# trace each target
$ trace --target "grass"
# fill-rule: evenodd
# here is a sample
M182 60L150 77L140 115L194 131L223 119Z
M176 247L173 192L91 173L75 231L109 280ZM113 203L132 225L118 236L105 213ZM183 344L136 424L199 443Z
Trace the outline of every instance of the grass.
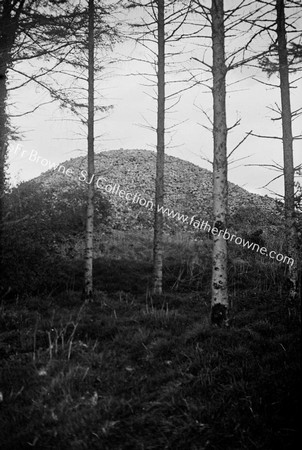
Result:
M209 324L210 302L210 240L205 243L206 250L201 252L200 243L181 235L166 239L166 257L164 265L165 293L161 298L150 295L151 265L147 255L150 250L150 236L143 234L129 239L133 244L129 251L125 237L118 235L112 243L112 255L106 252L95 260L95 302L83 305L81 298L82 276L82 261L62 262L62 274L57 287L47 293L4 298L0 308L0 355L2 362L0 373L0 410L1 450L35 449L174 450L288 450L297 448L300 374L299 357L299 323L288 321L283 301L283 268L254 257L245 264L241 253L230 252L229 280L232 315L229 328L214 328ZM139 249L140 260L132 258L133 247ZM114 258L118 247L122 250L119 258Z
M169 293L162 299L120 291L110 295L100 291L94 304L81 305L78 294L69 292L67 304L60 305L57 298L25 299L16 303L2 303L1 318L3 328L0 350L2 354L1 387L3 398L1 405L1 440L3 449L23 449L27 448L50 449L202 449L214 450L259 449L294 449L297 430L299 377L298 354L298 330L296 324L288 325L282 310L282 305L277 293L263 294L251 299L246 289L234 301L233 321L229 329L212 328L208 322L209 307L200 294ZM70 303L74 295L75 305ZM33 311L31 300L36 304Z

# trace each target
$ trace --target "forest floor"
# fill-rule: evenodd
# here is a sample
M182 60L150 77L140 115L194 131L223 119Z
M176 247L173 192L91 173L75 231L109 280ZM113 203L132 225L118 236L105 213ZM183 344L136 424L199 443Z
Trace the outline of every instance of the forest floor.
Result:
M2 362L0 381L1 400L0 407L1 449L73 449L194 450L297 449L300 371L299 350L299 324L288 320L280 291L267 283L255 286L241 287L233 283L232 300L232 319L229 328L212 328L209 323L210 297L206 288L195 290L191 287L185 292L176 291L175 279L161 299L140 291L150 273L149 265L131 266L130 261L111 263L99 260L96 264L96 273L107 279L106 290L97 290L94 303L82 304L80 291L70 289L57 295L30 296L2 302L0 318L0 351ZM118 280L129 287L128 292L119 289ZM131 289L136 282L137 290L133 293Z

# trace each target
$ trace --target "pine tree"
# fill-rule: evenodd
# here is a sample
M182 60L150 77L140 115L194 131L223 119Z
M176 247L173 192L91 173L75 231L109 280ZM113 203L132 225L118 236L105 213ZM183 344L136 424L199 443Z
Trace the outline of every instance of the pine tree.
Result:
M294 260L294 264L289 266L288 281L289 279L288 307L290 315L295 308L297 296L298 271L297 268L298 259L297 248L297 236L295 212L294 172L293 149L292 118L290 96L289 69L287 45L284 0L276 0L277 34L278 69L280 77L280 81L282 132L284 171L284 206L286 226L287 244L287 252Z
M159 212L159 208L162 208L164 203L164 165L165 143L165 11L164 0L158 0L158 12L157 27L158 31L157 78L157 87L158 91L157 102L157 149L156 172L155 199L154 233L153 268L153 293L160 296L162 292L163 253L163 215Z
M89 0L89 8L88 39L88 136L87 134L88 152L87 160L88 162L88 178L89 182L87 190L87 204L86 227L86 242L85 265L85 299L93 299L93 243L94 207L94 69L95 71L94 62L94 0Z
M135 39L151 52L150 62L153 67L156 67L156 88L157 92L155 98L157 103L156 136L156 149L157 153L156 160L155 189L154 224L153 257L153 273L152 292L156 295L161 295L163 290L163 236L164 218L162 212L165 191L164 182L165 163L166 137L167 132L166 125L166 111L172 107L170 104L167 108L167 100L175 99L175 95L179 94L179 92L173 92L168 95L166 87L170 85L167 79L167 59L181 54L172 47L167 51L168 45L174 43L187 35L182 29L186 22L191 6L191 1L187 2L180 0L169 2L165 0L130 1L126 1L125 8L142 8L148 19L143 18L141 23L137 21L132 26L136 33ZM148 74L147 80L150 81L153 74ZM173 72L170 67L169 74ZM174 74L178 72L176 68Z

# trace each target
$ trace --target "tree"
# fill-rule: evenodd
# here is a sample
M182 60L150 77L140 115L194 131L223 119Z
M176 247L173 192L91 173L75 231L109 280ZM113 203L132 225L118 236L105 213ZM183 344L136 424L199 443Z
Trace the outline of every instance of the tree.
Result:
M218 231L226 229L226 222L228 191L227 172L227 135L226 112L226 76L225 51L224 7L223 0L212 0L211 11L212 39L213 62L212 66L213 80L213 140L214 149L213 164L213 204L214 226ZM212 279L212 308L211 317L212 323L220 325L227 321L229 304L228 300L227 281L227 242L220 233L213 236Z
M23 9L25 1L15 2L17 7L13 8L13 2L6 0L0 6L0 254L1 266L3 257L2 250L4 205L5 179L5 167L7 152L8 140L7 140L9 125L6 109L7 91L7 74L12 58L11 53L16 37L21 13Z
M94 213L95 207L94 203L95 191L95 187L94 180L95 176L94 159L94 136L95 114L96 111L106 112L110 107L95 105L95 76L96 70L103 74L104 66L104 58L100 61L95 52L101 48L111 44L116 37L116 30L115 26L111 27L103 20L103 16L108 16L109 12L102 4L95 5L94 0L88 0L88 9L80 10L81 18L81 24L80 28L74 30L74 38L79 44L79 52L75 61L74 57L65 61L65 65L68 65L68 70L63 69L61 72L63 76L67 74L67 78L71 83L71 95L70 89L65 86L59 92L52 95L62 101L64 106L70 109L87 129L87 175L88 179L87 188L86 240L83 297L87 300L93 300L93 262L94 246L93 242L94 232ZM73 95L76 87L77 94Z
M274 27L274 32L276 37L270 47L268 55L263 58L259 61L261 69L267 73L269 77L275 74L279 74L280 84L276 86L280 88L281 107L272 108L273 112L277 113L277 120L281 119L282 129L282 137L255 135L257 137L278 139L282 141L283 151L283 167L275 164L270 166L282 173L273 179L271 182L283 175L284 177L284 206L286 251L294 259L294 264L288 266L288 287L287 304L289 315L293 313L297 307L298 285L298 247L297 220L295 210L295 172L300 166L295 169L294 162L294 153L293 145L294 139L298 139L302 136L293 136L292 125L293 120L301 115L301 108L292 112L290 89L291 91L290 73L296 73L299 69L299 64L301 60L301 51L300 34L295 26L295 22L298 16L295 11L290 13L291 21L291 25L290 29L292 34L288 43L287 37L287 25L285 11L285 4L284 0L276 0L274 5L275 13L275 19L270 21L271 23L270 28ZM289 1L287 5L290 8L296 9L297 5L295 1ZM268 26L262 28L263 33L267 31Z
M155 195L155 203L153 257L153 294L162 295L163 250L163 216L158 210L163 207L164 201L164 165L165 143L165 11L164 0L158 0L158 17L157 21L158 39L157 68L157 87L158 91L157 104L157 146L156 172Z
M156 128L148 124L148 128L156 131L156 149L157 153L156 162L155 191L154 226L153 255L153 273L152 292L156 295L161 295L163 288L163 234L164 220L162 212L164 203L164 195L165 191L164 184L166 137L167 132L166 121L166 114L167 110L172 108L178 101L171 105L167 106L167 101L175 98L175 96L184 90L188 89L188 86L174 92L168 94L166 87L169 86L168 74L182 73L183 69L179 63L179 69L173 69L167 70L167 55L170 61L175 55L181 55L180 50L171 49L171 51L167 51L167 45L178 41L182 38L187 37L187 33L183 30L191 7L191 2L177 1L172 2L163 0L148 0L144 1L137 1L125 2L128 9L142 7L145 14L140 23L135 22L132 26L136 31L135 40L145 47L155 60L147 61L156 69L156 82L152 78L153 74L148 73L144 74L148 82L152 79L151 86L156 85L156 95L152 98L157 101L156 120Z
M94 181L95 175L94 170L94 128L96 111L107 112L111 107L101 106L95 104L96 79L95 75L97 71L102 74L104 69L105 60L103 54L101 62L96 50L111 48L111 45L117 37L116 26L109 25L104 18L108 19L112 7L107 7L102 3L95 4L94 0L84 1L88 7L82 8L77 11L77 26L67 32L71 40L78 43L77 55L72 54L67 57L63 65L58 72L63 77L65 82L61 84L59 91L50 85L46 86L53 98L60 101L63 107L70 109L85 128L85 135L87 132L87 174L88 178L87 189L86 241L83 296L87 300L93 300L93 259L94 247L93 243L94 229L94 206L95 188Z
M298 261L297 246L297 235L295 213L294 171L293 150L292 115L291 110L289 72L288 53L287 48L286 29L284 5L284 0L276 0L277 32L277 45L280 80L282 131L283 154L284 168L284 206L287 235L287 251L295 261L293 265L289 267L289 272L288 276L289 284L288 307L290 312L295 305L297 297L297 290L298 274L297 265Z
M220 232L228 227L226 221L228 210L228 186L227 177L229 160L232 155L251 133L251 131L231 150L227 152L227 143L228 131L240 125L240 119L236 119L233 125L227 126L226 90L227 86L226 77L230 71L250 64L261 56L265 56L268 50L255 52L251 50L251 46L258 37L258 32L253 32L252 27L248 28L246 24L260 18L267 5L254 5L247 0L233 2L231 7L225 10L223 0L212 0L209 7L209 2L194 0L196 7L193 12L199 14L201 20L205 23L204 28L210 28L210 32L202 34L201 39L210 39L212 44L212 61L207 60L206 50L202 57L192 57L205 69L200 73L199 67L199 84L211 90L213 101L213 119L201 108L206 117L210 121L213 141L213 225L212 284L211 317L212 324L223 325L228 323L229 305L227 279L227 243ZM191 72L195 73L196 68ZM209 130L208 126L203 127Z
M152 7L151 22L146 25L147 33L152 33L157 46L156 58L157 94L157 116L156 139L156 148L157 152L156 163L155 190L154 230L153 249L153 272L152 291L154 295L162 295L163 261L163 227L164 221L163 216L160 211L164 204L164 166L165 144L165 50L165 0L152 0L146 4L133 2L127 8L133 7L142 6L146 9ZM152 29L155 25L157 29L157 36Z
M90 175L94 172L93 161L93 151L94 95L94 72L96 68L94 62L94 38L98 45L107 45L106 36L110 44L115 34L115 28L108 25L102 18L107 15L107 11L103 4L99 4L97 9L92 6L93 13L88 16L88 9L67 0L51 0L51 5L59 8L49 8L48 3L41 0L33 1L26 0L22 1L5 0L0 19L5 26L0 38L0 48L4 63L1 66L1 71L5 76L1 78L1 87L0 110L2 110L0 127L1 135L1 192L4 192L5 166L5 158L7 151L8 130L9 126L6 108L7 90L7 72L16 73L23 78L13 88L25 87L28 83L34 82L48 91L52 99L60 102L62 106L70 108L73 112L79 115L79 108L83 107L88 109L88 118L82 116L82 123L88 124L88 171ZM85 286L87 286L87 296L92 294L92 265L91 258L93 246L93 184L89 184L88 189L87 228L87 245L85 273ZM89 106L86 99L75 100L73 96L66 94L66 90L58 88L64 76L77 80L88 81L89 99ZM46 57L45 67L38 66L35 73L28 73L17 65L28 60L33 61ZM94 18L96 12L97 29L91 31L91 25ZM89 66L88 80L81 74ZM1 202L0 215L0 220L4 216ZM75 71L66 70L66 65L72 66ZM97 109L106 110L109 108L97 107ZM56 75L60 76L59 82L55 79ZM88 62L84 60L88 53ZM89 50L87 46L87 36L89 43Z
M87 137L88 149L88 155L87 159L88 163L88 178L90 181L87 190L87 205L86 228L86 242L85 265L85 299L92 299L93 295L93 234L94 212L94 69L95 71L94 62L94 0L89 0L89 13L88 36L88 118L88 133Z
M0 266L2 263L2 237L4 213L4 196L6 181L5 169L6 163L8 144L8 137L12 132L7 111L8 86L9 72L13 70L14 64L26 60L31 60L52 54L55 50L63 49L70 45L68 41L58 44L49 39L49 33L53 36L62 34L62 29L66 29L66 22L61 22L57 20L59 10L61 14L61 6L66 3L66 0L50 0L51 9L47 8L46 2L39 0L34 1L30 0L3 0L0 5ZM27 74L27 77L31 80L40 78L43 72L47 74L48 69L35 76ZM27 82L20 82L23 87ZM44 37L44 43L40 42Z

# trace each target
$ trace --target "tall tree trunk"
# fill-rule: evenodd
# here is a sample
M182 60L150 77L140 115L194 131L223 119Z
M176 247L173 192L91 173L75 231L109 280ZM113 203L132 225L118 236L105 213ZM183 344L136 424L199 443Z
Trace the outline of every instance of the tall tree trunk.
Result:
M165 7L164 0L158 0L158 51L157 84L158 88L157 109L157 149L156 172L155 199L154 235L153 264L153 293L157 295L162 295L162 279L163 257L163 215L160 209L163 205L164 199L164 163L165 141L165 34L165 15L164 11Z
M94 207L94 0L89 0L89 8L88 53L88 155L87 159L88 163L88 180L87 205L86 228L86 243L85 266L85 299L89 300L93 298L93 243Z
M213 78L213 102L214 116L213 133L214 151L213 174L213 203L214 225L218 230L226 229L227 199L228 194L227 177L227 136L226 113L226 76L225 53L224 9L224 4L223 0L212 0L211 10L212 30L212 40L213 62L212 68ZM212 288L211 317L212 323L221 326L227 322L229 305L228 301L227 278L227 241L222 237L222 233L213 237L212 274Z
M3 247L4 205L5 181L6 180L5 169L6 160L7 154L8 138L7 134L8 128L8 120L6 112L7 86L6 88L7 65L5 62L6 58L0 48L0 270L2 274L3 256ZM1 291L1 285L0 287L0 293Z
M288 301L289 313L295 306L297 295L297 281L298 277L297 270L297 261L298 257L297 250L297 233L295 219L294 188L294 173L293 150L292 123L290 96L289 71L285 22L284 0L276 0L277 24L277 36L280 82L282 121L283 154L284 168L284 180L285 214L287 247L287 251L290 257L294 258L294 264L289 266L288 275L289 286Z
M15 41L17 27L18 27L20 15L24 5L24 0L15 3L15 10L13 15L13 10L14 6L12 0L4 0L1 11L0 20L0 271L2 274L3 254L3 245L4 197L6 181L6 166L8 142L9 120L6 110L7 92L7 78L8 70L11 64L11 54L13 45Z

